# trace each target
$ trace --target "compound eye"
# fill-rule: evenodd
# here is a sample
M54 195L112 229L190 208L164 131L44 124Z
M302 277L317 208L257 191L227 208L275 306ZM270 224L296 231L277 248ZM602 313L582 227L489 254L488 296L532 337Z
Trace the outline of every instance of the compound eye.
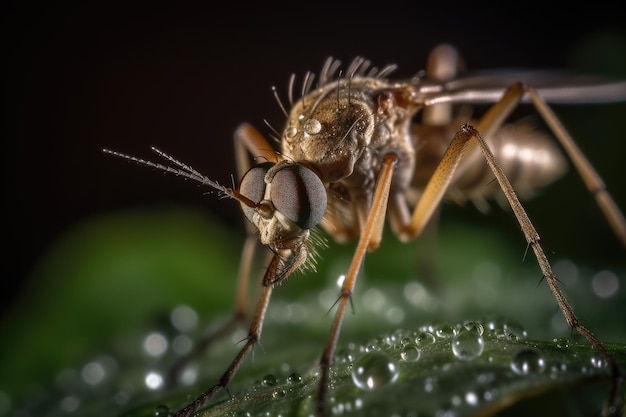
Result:
M256 203L260 203L263 199L265 194L266 184L264 180L267 172L274 164L266 162L253 167L246 172L240 182L238 190L241 194ZM253 216L255 212L255 208L240 203L240 206L244 214L249 221L253 222Z
M321 220L325 212L327 204L327 197L326 190L319 176L303 165L294 164L286 166L274 174L270 194L272 203L279 212L303 229L309 229L317 225Z

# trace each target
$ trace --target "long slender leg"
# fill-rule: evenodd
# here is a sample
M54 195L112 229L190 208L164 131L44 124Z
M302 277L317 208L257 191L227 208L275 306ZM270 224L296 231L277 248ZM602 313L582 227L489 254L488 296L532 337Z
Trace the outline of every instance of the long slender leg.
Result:
M326 400L330 368L339 336L342 323L348 303L352 295L360 268L363 262L366 253L370 247L375 246L380 241L382 230L381 225L385 216L392 178L397 158L393 155L387 155L378 178L371 209L368 215L365 227L360 236L355 253L352 259L349 269L343 282L339 298L336 304L337 308L328 340L320 360L320 375L317 406L317 414L321 416L325 415Z
M260 339L267 306L268 306L273 286L264 286L255 313L245 344L220 379L218 383L204 392L194 401L176 413L174 417L187 417L196 411L219 392L227 388L247 355Z
M168 371L167 378L168 385L175 386L180 375L184 368L191 362L198 358L207 350L210 345L224 337L230 333L236 328L243 323L247 316L247 297L250 272L256 249L259 245L256 236L249 235L245 242L241 256L240 267L237 279L233 311L230 318L210 333L201 338L190 352L177 360Z
M589 191L593 195L615 233L623 246L626 247L626 219L606 189L604 182L588 160L576 144L571 136L548 105L534 89L526 87L526 91L531 98L532 102L556 136L579 173Z
M474 125L484 138L490 136L519 104L524 95L528 94L534 106L552 131L570 159L589 191L594 197L597 203L622 246L626 248L626 219L613 199L606 189L603 180L579 148L572 137L542 97L532 88L516 83L510 87L499 102L486 114ZM474 160L465 157L455 174L457 178L462 175ZM466 153L469 155L478 144L472 140Z
M464 125L458 131L428 184L413 214L410 224L406 225L407 236L416 236L420 233L444 194L448 186L465 148L471 139L475 138L479 146L507 199L520 225L528 244L533 251L543 275L547 282L568 324L586 338L592 346L600 352L606 361L612 376L612 387L607 400L606 410L610 410L614 406L619 388L622 382L622 377L616 363L608 351L596 336L580 323L572 308L558 285L558 281L553 272L549 262L539 242L540 238L502 169L488 146L477 129L469 125ZM511 106L511 101L503 100L492 107L487 116L493 120L499 119L501 115L498 111L504 109L505 111ZM513 94L517 94L516 90L519 86L512 89Z
M249 279L256 250L259 245L256 230L252 225L246 222L247 237L242 251L233 305L233 311L229 319L211 332L201 338L189 353L181 357L170 367L166 379L169 386L175 385L182 371L188 364L202 355L212 343L226 336L245 321L247 317ZM250 157L268 160L276 160L280 158L269 144L255 128L248 124L241 124L235 132L234 137L236 159L239 179L250 169Z
M522 206L506 176L486 143L477 130L470 127L470 131L478 141L481 148L508 201L512 208L526 238L527 242L532 249L536 257L543 274L569 326L576 330L587 339L592 346L600 352L605 359L611 372L613 381L611 390L609 394L605 408L606 413L612 412L620 386L623 380L617 365L605 347L595 335L580 323L572 308L558 285L558 281L553 272L549 262L539 242L540 238L528 216Z

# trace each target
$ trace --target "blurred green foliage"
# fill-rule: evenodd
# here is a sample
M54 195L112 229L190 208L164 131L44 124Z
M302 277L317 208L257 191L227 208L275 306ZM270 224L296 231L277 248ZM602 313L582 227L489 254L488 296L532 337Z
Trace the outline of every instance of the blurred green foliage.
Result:
M200 389L213 383L237 351L236 340L224 339L203 361L198 384L170 392L145 388L145 373L150 369L167 369L172 355L156 360L142 353L142 338L151 331L168 328L170 310L181 305L191 306L199 315L202 327L225 319L231 308L243 231L223 228L200 210L164 208L107 215L78 226L61 238L35 270L32 287L3 324L0 336L0 387L4 400L4 416L13 407L38 410L33 415L45 416L64 415L58 404L69 394L59 387L62 371L72 369L79 374L84 365L98 355L111 356L118 365L105 390L92 389L80 402L81 415L111 415L111 409L128 410L125 415L151 415L159 404L179 405ZM558 321L559 311L531 255L524 259L524 243L511 243L504 234L444 220L434 243L401 244L386 231L383 246L366 259L354 298L355 314L347 314L339 348L364 344L399 327L413 330L430 323L459 323L499 315L526 329L530 340L570 339L580 352L571 358L579 369L592 353L583 340ZM306 397L314 387L311 377L329 331L331 316L328 311L337 294L336 279L346 271L354 246L330 244L321 251L318 273L297 274L275 290L261 344L253 360L247 360L232 386L233 392L254 386L264 374L284 372L285 365L302 376L307 388L299 393ZM555 259L555 268L568 295L585 324L605 342L616 343L613 348L624 366L626 316L623 307L626 297L623 287L607 299L596 297L591 289L595 271L567 260ZM338 368L340 385L352 396L355 392L346 369ZM416 260L415 251L435 244L434 258ZM110 403L121 390L133 393L124 405ZM572 381L568 378L542 386L542 390L560 389ZM512 354L494 341L490 344L491 355ZM437 279L429 282L422 279L419 270L432 270ZM525 384L517 390L511 381L514 398L524 397ZM609 272L623 278L625 272L617 267ZM296 397L293 404L277 402L288 409L304 397ZM587 380L582 372L574 373L574 379ZM398 395L405 395L405 385L398 384ZM421 366L435 366L425 358ZM547 342L540 349L554 349ZM197 328L192 336L198 337L202 330Z

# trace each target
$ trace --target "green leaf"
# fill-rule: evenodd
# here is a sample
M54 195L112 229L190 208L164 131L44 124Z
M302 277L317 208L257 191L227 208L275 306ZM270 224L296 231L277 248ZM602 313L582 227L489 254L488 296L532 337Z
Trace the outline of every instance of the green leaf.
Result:
M349 311L343 324L328 394L330 408L340 415L440 416L455 415L591 415L601 409L611 382L602 358L584 339L567 328L533 259L523 261L523 242L510 243L497 233L448 222L440 230L433 266L415 262L415 244L401 244L387 234L380 249L367 257L353 297L354 314ZM202 359L189 367L180 385L167 389L160 379L189 343L226 320L230 311L243 232L224 229L200 212L189 210L163 210L120 214L96 219L69 232L40 264L33 278L33 289L2 328L0 354L0 416L16 412L44 417L71 415L92 416L162 416L180 408L216 382L237 353L246 334L245 326L215 343ZM298 274L274 291L260 343L242 365L228 390L213 398L199 416L307 416L313 413L317 388L317 365L328 336L339 276L347 270L354 245L334 245L322 250L317 273ZM607 346L622 370L626 369L626 346L624 336L626 291L619 284L624 268L610 265L600 272L557 257L553 262L558 278L582 320ZM361 379L371 375L373 390L352 375L362 368ZM437 271L435 281L423 280L422 269Z

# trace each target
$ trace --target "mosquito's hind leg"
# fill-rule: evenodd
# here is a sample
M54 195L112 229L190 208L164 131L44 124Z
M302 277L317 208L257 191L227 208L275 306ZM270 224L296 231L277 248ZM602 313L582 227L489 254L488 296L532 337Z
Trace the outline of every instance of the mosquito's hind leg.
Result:
M534 105L545 121L548 124L562 146L578 172L590 193L595 197L597 203L616 235L623 247L626 247L626 219L613 199L606 189L605 184L595 169L576 144L572 137L567 131L552 110L539 94L534 89L526 87L526 91L529 95Z
M604 345L592 332L582 325L560 288L556 277L553 272L550 264L539 242L540 238L532 223L527 215L508 180L487 144L476 129L469 127L469 131L477 140L490 167L494 173L521 227L529 246L533 250L543 275L551 290L568 325L582 335L604 358L611 373L612 382L610 391L604 409L603 415L615 415L620 387L623 382L623 377L615 361Z
M605 409L609 411L614 408L623 378L613 358L603 344L592 332L582 325L559 286L550 264L539 242L540 238L497 160L482 137L483 131L489 133L501 125L511 112L519 103L525 92L523 84L515 83L507 90L500 101L494 104L474 127L466 124L457 131L447 150L428 183L410 218L406 202L399 198L390 200L390 215L395 233L405 240L413 239L419 235L431 218L448 188L453 181L458 167L468 146L478 146L486 159L518 221L528 244L534 253L542 273L552 292L569 326L584 336L591 345L602 354L611 373L612 385ZM609 198L607 193L602 193L603 198ZM539 109L544 117L548 114Z

